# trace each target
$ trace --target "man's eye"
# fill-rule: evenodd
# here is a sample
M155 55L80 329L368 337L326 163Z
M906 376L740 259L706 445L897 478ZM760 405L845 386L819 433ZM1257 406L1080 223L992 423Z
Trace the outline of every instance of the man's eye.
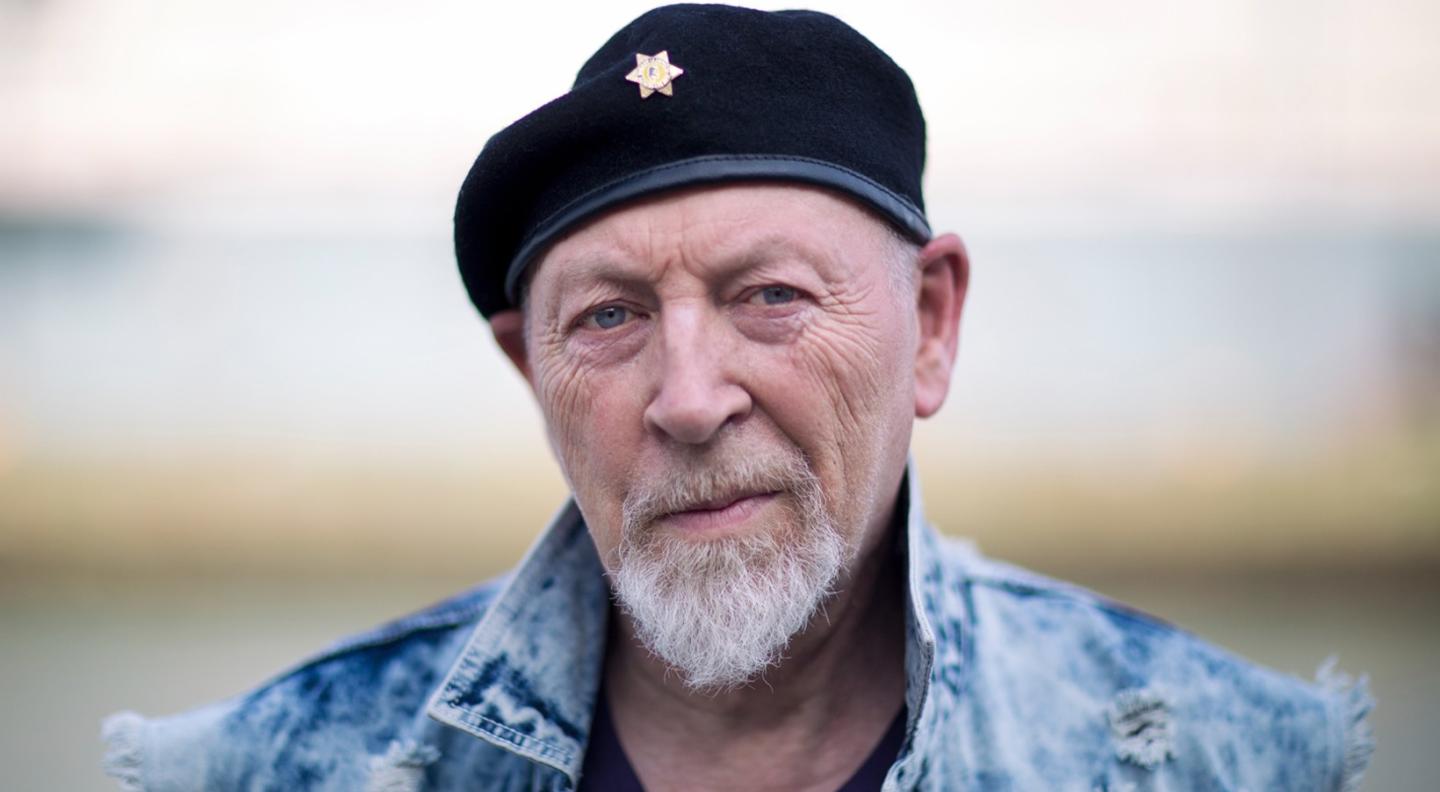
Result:
M796 289L781 285L771 285L760 290L756 295L767 305L780 305L794 301L798 295Z
M586 318L586 323L603 330L613 329L625 323L630 317L630 312L626 308L619 306L605 306L590 313Z

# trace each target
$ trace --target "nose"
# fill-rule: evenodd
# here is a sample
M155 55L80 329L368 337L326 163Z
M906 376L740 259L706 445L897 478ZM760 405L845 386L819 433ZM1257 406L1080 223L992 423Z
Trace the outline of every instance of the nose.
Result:
M726 348L726 334L718 328L708 328L704 310L673 310L664 315L659 326L661 346L660 380L654 395L643 414L647 428L681 443L698 445L707 443L727 424L748 414L752 406L751 394L732 376L736 362L734 352Z

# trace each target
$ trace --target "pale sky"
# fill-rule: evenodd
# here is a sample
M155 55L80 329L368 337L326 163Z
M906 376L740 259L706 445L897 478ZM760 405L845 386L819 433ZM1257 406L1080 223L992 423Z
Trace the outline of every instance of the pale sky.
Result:
M1019 0L1015 2L825 2L813 4L850 22L892 54L914 78L931 126L928 195L939 221L1019 224L1160 223L1177 226L1319 217L1354 223L1432 224L1440 210L1440 6L1426 0L1217 0L1210 2ZM584 57L647 4L311 1L37 0L0 4L0 212L24 214L211 210L231 219L242 205L249 223L277 222L299 210L264 212L265 205L302 204L307 221L320 205L379 204L388 223L420 223L451 200L458 178L490 133L565 90Z

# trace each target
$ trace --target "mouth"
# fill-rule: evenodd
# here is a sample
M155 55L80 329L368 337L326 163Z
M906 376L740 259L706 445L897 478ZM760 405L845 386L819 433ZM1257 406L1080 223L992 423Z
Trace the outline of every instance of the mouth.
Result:
M778 497L780 491L764 491L730 495L698 503L688 509L669 513L660 518L658 522L686 532L704 532L732 528L745 521Z

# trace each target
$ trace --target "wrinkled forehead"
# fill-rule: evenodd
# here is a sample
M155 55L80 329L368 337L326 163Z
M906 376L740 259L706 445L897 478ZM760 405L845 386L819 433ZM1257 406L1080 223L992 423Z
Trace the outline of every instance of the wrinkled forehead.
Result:
M783 259L813 267L827 277L845 277L847 267L880 264L875 255L865 255L897 237L884 220L843 194L822 188L779 183L773 184L733 184L691 188L626 204L583 224L554 243L536 260L525 283L525 304L537 298L543 302L566 290L585 286L603 278L653 284L678 267L691 276L721 279Z

